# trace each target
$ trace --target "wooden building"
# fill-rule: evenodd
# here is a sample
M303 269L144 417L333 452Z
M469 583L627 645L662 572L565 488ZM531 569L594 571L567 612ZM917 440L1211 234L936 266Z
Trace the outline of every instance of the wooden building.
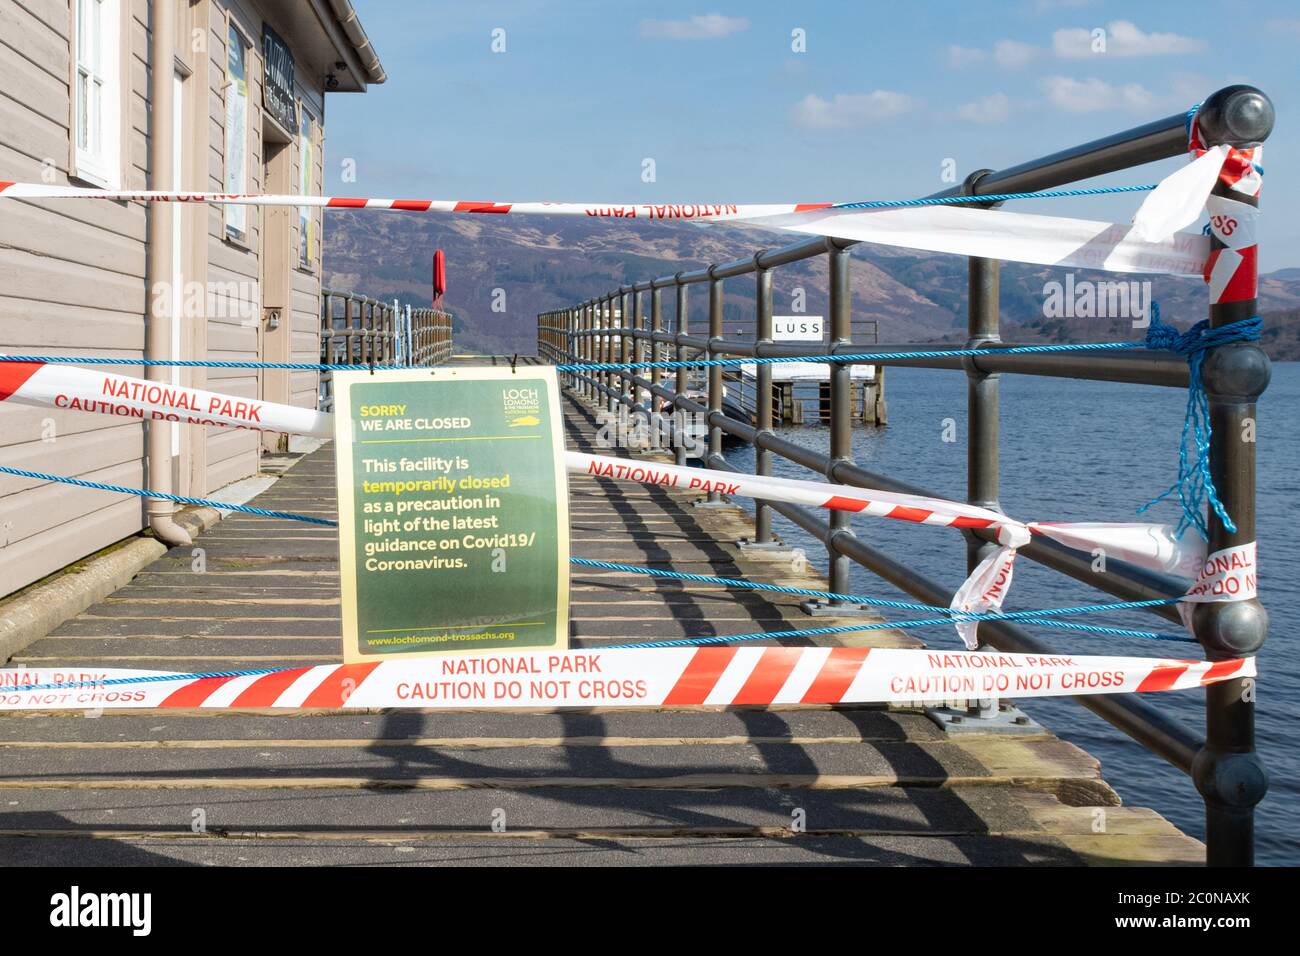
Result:
M166 188L231 192L322 193L326 92L361 92L386 76L348 0L2 0L0 9L0 179L125 189ZM115 372L142 377L141 357L162 357L249 361L317 361L321 281L321 214L316 209L9 199L0 208L0 352L121 357ZM163 424L152 439L139 421L0 403L0 465L200 497L257 472L261 452L284 439L248 431ZM7 594L151 525L166 540L169 517L137 498L0 475L0 595ZM315 406L316 373L183 369L161 373L175 382L244 397ZM154 73L171 52L165 77ZM150 447L159 466L149 474Z

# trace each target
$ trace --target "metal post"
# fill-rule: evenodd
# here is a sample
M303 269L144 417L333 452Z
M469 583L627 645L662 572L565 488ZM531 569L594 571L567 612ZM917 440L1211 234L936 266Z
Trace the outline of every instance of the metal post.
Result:
M591 322L591 304L589 300L580 307L580 319L581 330L583 334L579 340L578 352L583 365L591 362L590 354L591 340L588 334ZM590 399L590 387L585 378L579 378L579 395L585 399Z
M373 364L375 360L375 349L376 345L375 330L376 323L375 306L375 301L367 297L363 301L363 319L365 331L363 338L364 347L363 360L366 364Z
M601 338L602 364L611 364L614 360L613 323L614 307L614 297L612 293L605 297L603 301L601 318L603 331ZM602 384L605 388L605 406L608 411L616 411L616 405L612 392L614 380L612 371L606 370L601 375Z
M681 272L676 275L676 301L675 348L673 354L675 362L685 362L687 353L681 344L682 337L689 333L689 286L681 282ZM681 423L673 432L675 444L675 463L680 466L686 466L688 455L687 442L690 426L686 425L687 413L674 408L672 414L674 423ZM689 377L687 368L680 367L676 370L675 381L675 393L683 396L689 389Z
M974 359L966 359L968 419L967 463L967 502L991 509L999 508L999 417L1000 411L999 374L980 372ZM1000 262L971 256L968 261L968 348L978 348L989 343L999 343L999 282ZM967 570L972 571L997 544L967 538Z
M844 363L834 363L829 366L830 416L831 421L830 444L831 464L827 471L828 480L835 481L835 468L839 462L852 462L852 366ZM850 270L851 256L849 250L832 246L828 252L830 327L830 348L850 342L852 337L852 316ZM828 540L829 588L832 592L849 593L851 560L833 547L836 535L852 535L851 513L833 509L829 519L830 536ZM834 601L832 605L840 605L846 602Z
M1238 678L1206 686L1206 743L1193 762L1192 775L1206 807L1207 866L1248 866L1254 863L1254 808L1268 791L1268 776L1255 750L1254 706L1255 688L1253 679ZM1211 474L1221 501L1236 530L1230 532L1212 509L1208 509L1209 554L1255 542L1256 400L1270 382L1269 358L1256 343L1234 342L1207 350L1202 367L1202 378L1209 403L1211 428L1210 459ZM1268 615L1256 598L1247 601L1193 604L1192 628L1210 660L1230 660L1254 655L1262 648L1268 629ZM1208 146L1227 143L1239 148L1255 145L1267 137L1273 123L1273 104L1259 91L1231 87L1206 99L1195 120ZM1208 309L1212 329L1257 315L1256 283L1254 274L1241 294L1225 287ZM1258 206L1258 197L1234 191L1220 180L1213 188L1211 204L1229 200L1219 212L1243 219ZM1224 249L1224 244L1211 235L1212 250ZM1237 267L1255 269L1253 258Z
M756 345L759 349L772 340L773 328L772 270L759 266L756 270ZM772 364L758 363L756 367L756 436L770 433L773 425L772 376ZM768 504L755 499L755 544L762 545L770 544L772 539L772 511ZM772 475L772 452L755 443L755 474L759 476Z
M568 363L577 362L577 339L578 317L581 313L576 306L568 310L568 337L564 339L564 360ZM569 389L577 389L577 377L574 372L569 372Z
M354 336L353 323L353 298L351 294L346 294L344 300L344 320L343 327L346 357L343 364L354 364L353 347Z
M635 331L639 317L640 301L639 296L633 289L622 294L624 307L622 311L623 343L623 351L620 363L631 363L636 361L638 342L631 333ZM635 404L637 400L637 388L630 380L631 373L625 370L620 374L621 392Z
M562 340L562 364L570 364L573 360L573 351L574 335L576 327L576 314L574 308L565 308L564 313L564 332L558 335ZM570 373L565 376L568 387L572 388L575 381L574 376Z
M390 364L392 360L393 339L392 335L393 325L393 311L391 305L387 302L380 304L380 321L381 327L380 350L380 364Z
M641 333L645 332L646 320L641 293L634 289L630 292L633 312L632 329L634 333ZM632 356L629 361L635 363L643 362L645 353L644 340L637 335L632 336ZM642 404L644 394L647 403L649 396L639 387L633 384L629 387L634 404ZM646 371L630 371L628 374L640 376L648 374Z
M624 326L628 319L627 304L627 293L621 289L617 293L617 305L614 311L613 320L618 330L617 341L618 346L615 363L627 362L628 346ZM612 382L615 386L616 396L622 396L626 394L627 383L618 371L611 371ZM611 405L612 410L618 411L623 405L615 396L615 400Z
M321 364L330 364L334 363L333 352L332 292L322 289L320 358ZM318 409L331 412L332 373L328 371L322 371L318 381Z
M661 332L663 327L662 314L662 289L653 286L650 293L651 303L649 325L652 334ZM647 424L652 448L658 449L662 433L660 420L653 416ZM650 339L648 343L649 362L659 362L660 345L657 341ZM657 384L661 384L662 376L658 369L648 369L639 373L643 377ZM653 411L660 403L661 399L652 392L646 394L647 407Z
M721 366L710 366L708 370L708 404L709 414L708 453L711 460L722 455L722 430L712 422L713 416L722 414L723 384ZM715 356L713 344L722 340L724 315L724 289L723 280L715 277L710 266L709 293L709 347L706 351L706 358L712 360ZM720 492L710 491L707 501L716 503L722 502Z
M967 375L967 502L993 510L999 510L1000 454L1000 374L982 372L971 357L964 362ZM968 349L999 342L1000 264L997 260L969 257L968 265ZM966 535L967 572L972 572L989 554L998 551L998 544ZM971 716L992 720L998 713L997 698L981 698L971 711Z
M598 333L599 327L599 312L600 304L599 299L593 299L588 303L587 322L588 333L587 338L586 355L588 363L595 364L600 361L598 349L599 341ZM586 392L588 400L594 403L598 397L595 385L597 374L588 372L589 380L586 384Z

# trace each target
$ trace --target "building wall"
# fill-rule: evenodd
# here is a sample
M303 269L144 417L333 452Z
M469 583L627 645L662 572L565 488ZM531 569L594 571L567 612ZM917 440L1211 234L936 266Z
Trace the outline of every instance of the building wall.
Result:
M143 378L142 358L148 302L145 206L139 203L6 201L0 219L0 352L122 357L112 371ZM0 0L0 168L7 180L77 184L71 151L72 83L70 0ZM189 70L184 96L187 166L177 187L223 191L227 16L234 18L252 43L249 60L249 192L263 190L261 13L250 0L194 0L178 4L177 52ZM0 596L14 591L145 527L142 502L135 498L0 475ZM182 213L184 280L202 291L205 307L183 319L181 355L239 362L261 360L261 213L251 208L246 246L226 240L222 206L185 206ZM0 464L136 487L146 487L144 424L138 421L0 403ZM123 189L148 189L149 71L149 0L122 0L123 88L122 129ZM261 440L255 432L182 425L174 470L177 493L201 496L257 471ZM320 211L316 211L316 258L310 271L297 268L296 244L290 254L290 359L299 363L318 360ZM178 374L181 383L238 396L258 398L262 386L256 371L187 369ZM299 94L318 122L314 190L322 183L323 90L313 87L312 72L299 62ZM290 401L314 407L317 377L308 371L290 377ZM282 17L284 8L268 0L265 8ZM204 31L205 44L194 42L195 30Z
M99 202L55 204L7 200L0 218L0 351L123 357L124 364L110 369L128 375L141 375L141 367L128 362L143 355L145 336L145 213L142 205ZM9 180L67 183L71 164L71 11L67 0L34 0L21 4L0 2L0 165ZM0 594L7 593L140 530L143 510L138 499L0 475ZM0 402L0 464L138 487L144 482L144 427L138 422L81 413L29 408ZM146 0L123 3L124 91L121 127L125 188L146 188L148 108L148 16Z
M225 207L209 205L207 277L211 313L206 324L206 357L220 361L258 361L261 308L258 254L261 241L260 216L250 209L246 247L225 237ZM225 191L225 129L228 18L241 28L249 41L248 192L262 192L262 95L261 18L249 5L228 0L208 4L209 162L207 190ZM201 483L207 492L256 472L260 441L254 432L208 426L205 430L206 470ZM202 387L225 394L255 399L259 394L259 378L256 370L206 369Z
M290 360L297 363L314 363L319 361L322 264L322 238L325 216L323 210L315 209L311 213L313 226L311 266L305 269L295 266L292 275ZM315 120L312 185L313 194L324 194L324 96L322 91L313 88L302 64L297 64L298 88L301 104L306 107ZM290 382L290 404L306 407L315 407L318 395L319 375L315 372L292 372ZM295 184L297 179L301 153L295 150ZM299 240L296 231L294 237L295 251Z

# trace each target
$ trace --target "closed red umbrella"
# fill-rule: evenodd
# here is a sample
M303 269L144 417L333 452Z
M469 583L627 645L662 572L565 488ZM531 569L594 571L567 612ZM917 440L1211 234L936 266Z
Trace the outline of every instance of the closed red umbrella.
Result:
M439 249L434 252L433 263L433 303L436 307L438 302L445 293L446 289L446 281L445 258L443 251Z

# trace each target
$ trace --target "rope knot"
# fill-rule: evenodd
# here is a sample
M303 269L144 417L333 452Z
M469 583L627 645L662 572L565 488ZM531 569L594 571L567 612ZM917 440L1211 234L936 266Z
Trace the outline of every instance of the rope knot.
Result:
M1201 320L1182 333L1172 326L1161 321L1159 304L1153 302L1151 306L1151 318L1145 342L1148 349L1173 352L1191 360L1209 348L1235 341L1258 341L1262 333L1262 319L1256 316L1211 329L1208 320Z
M1208 401L1202 379L1202 364L1207 349L1235 341L1256 341L1262 336L1262 318L1255 316L1211 329L1208 320L1199 321L1183 333L1161 321L1159 304L1152 302L1151 319L1146 338L1146 347L1153 350L1168 351L1183 356L1189 363L1189 387L1185 418L1180 443L1178 480L1163 493L1136 510L1139 514L1176 492L1184 513L1175 534L1178 538L1191 526L1208 541L1208 525L1202 509L1203 502L1207 501L1226 529L1235 533L1236 527L1219 498L1212 479L1209 463L1211 431ZM1189 435L1195 451L1195 461L1189 461L1188 442Z

